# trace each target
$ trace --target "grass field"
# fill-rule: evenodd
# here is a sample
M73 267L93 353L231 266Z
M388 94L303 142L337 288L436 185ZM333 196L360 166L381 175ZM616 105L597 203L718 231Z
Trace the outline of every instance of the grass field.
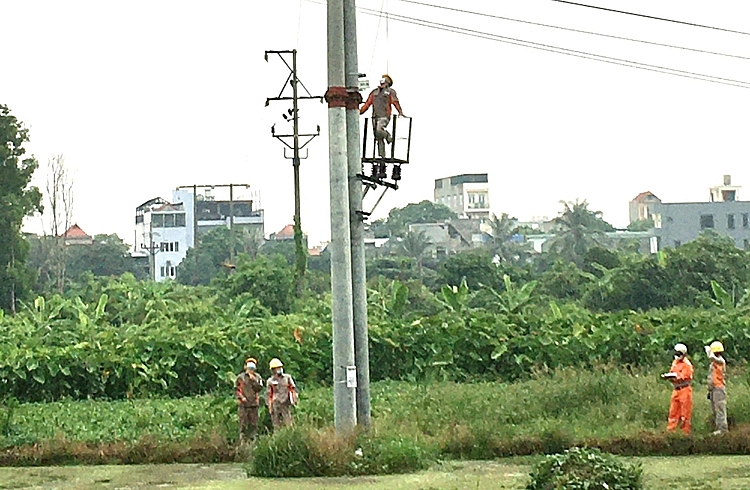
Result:
M165 465L68 467L0 468L0 489L67 489L98 490L124 488L144 490L156 489L261 490L320 490L324 489L361 490L523 490L533 458L521 458L488 462L450 462L435 466L430 470L413 474L376 477L345 478L269 479L246 478L241 465L233 464L203 465ZM644 464L646 488L650 490L682 489L687 490L745 490L750 488L750 456L694 456L663 458L636 458Z

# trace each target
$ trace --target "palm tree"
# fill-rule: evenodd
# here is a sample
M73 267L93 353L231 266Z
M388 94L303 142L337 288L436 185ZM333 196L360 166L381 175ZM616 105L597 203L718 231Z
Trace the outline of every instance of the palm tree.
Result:
M577 201L573 202L560 201L564 208L560 215L554 220L558 228L555 232L556 237L552 240L550 250L556 253L579 266L583 264L583 259L588 249L594 246L601 246L606 231L613 231L614 227L602 219L602 213L598 211L592 211L588 209L588 201Z
M516 218L510 217L507 213L503 213L499 219L494 213L489 221L491 231L492 239L489 244L494 255L498 257L503 261L511 264L522 263L526 261L531 251L529 243L518 241L519 229Z
M426 252L432 243L423 231L407 231L401 240L400 245L401 251L405 253L406 255L415 259L417 264L417 268L421 277L422 269L422 260Z

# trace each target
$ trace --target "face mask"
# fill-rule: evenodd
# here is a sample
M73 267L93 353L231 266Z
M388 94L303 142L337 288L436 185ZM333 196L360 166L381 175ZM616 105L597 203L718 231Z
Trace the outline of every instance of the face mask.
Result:
M675 353L674 356L675 360L680 359L683 357L683 354L679 353Z
M255 370L256 368L256 364L251 362L249 362L246 364L246 368L249 370Z
M280 377L283 373L283 368L279 368L275 370L275 374L279 375Z

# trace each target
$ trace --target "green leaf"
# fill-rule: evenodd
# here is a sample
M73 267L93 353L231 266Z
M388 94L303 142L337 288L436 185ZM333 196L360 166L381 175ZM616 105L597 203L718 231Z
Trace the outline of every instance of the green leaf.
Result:
M503 344L498 345L493 351L491 355L491 360L496 360L500 358L503 354L507 352L508 349L507 344L503 343Z

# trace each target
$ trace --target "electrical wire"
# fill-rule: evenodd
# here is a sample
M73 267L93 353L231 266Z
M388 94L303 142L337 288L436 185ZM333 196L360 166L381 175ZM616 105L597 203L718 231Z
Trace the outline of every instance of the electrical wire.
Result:
M296 49L299 49L299 42L301 26L301 19L302 5L302 0L299 1L298 14L298 19L297 30L296 43L295 45Z
M750 89L750 82L735 80L660 66L647 64L580 51L539 43L512 38L456 26L418 19L398 14L385 13L389 18L404 23L421 26L443 31L525 47L555 53L617 65L676 76L732 86L746 89ZM383 16L384 14L376 10L361 7L357 7L358 11L371 16ZM320 5L327 5L323 2L315 0L305 0Z
M684 50L720 56L750 60L750 57L711 51L700 49L655 42L620 36L601 33L577 29L542 23L535 22L468 10L452 7L442 6L414 0L397 0L401 2L467 14L496 19L538 26L603 37L658 46Z
M732 33L746 35L750 36L750 32L745 32L710 26L682 21L636 13L608 8L565 0L550 0L554 2L589 8L606 11L645 18L691 26Z
M378 38L379 36L382 17L382 13L384 9L385 4L385 0L382 0L381 3L380 12L381 14L378 19L378 23L372 52L371 59L369 67L368 72L371 72L378 43Z
M389 68L390 48L389 23L389 12L388 14L389 9L388 0L386 0L386 39L386 73L390 72Z
M539 43L499 35L451 25L424 20L398 14L388 14L390 18L397 21L465 35L472 37L476 37L562 54L645 70L679 76L750 89L750 82L725 78L693 72L617 58ZM361 12L367 15L381 15L378 11L370 9L357 7Z

